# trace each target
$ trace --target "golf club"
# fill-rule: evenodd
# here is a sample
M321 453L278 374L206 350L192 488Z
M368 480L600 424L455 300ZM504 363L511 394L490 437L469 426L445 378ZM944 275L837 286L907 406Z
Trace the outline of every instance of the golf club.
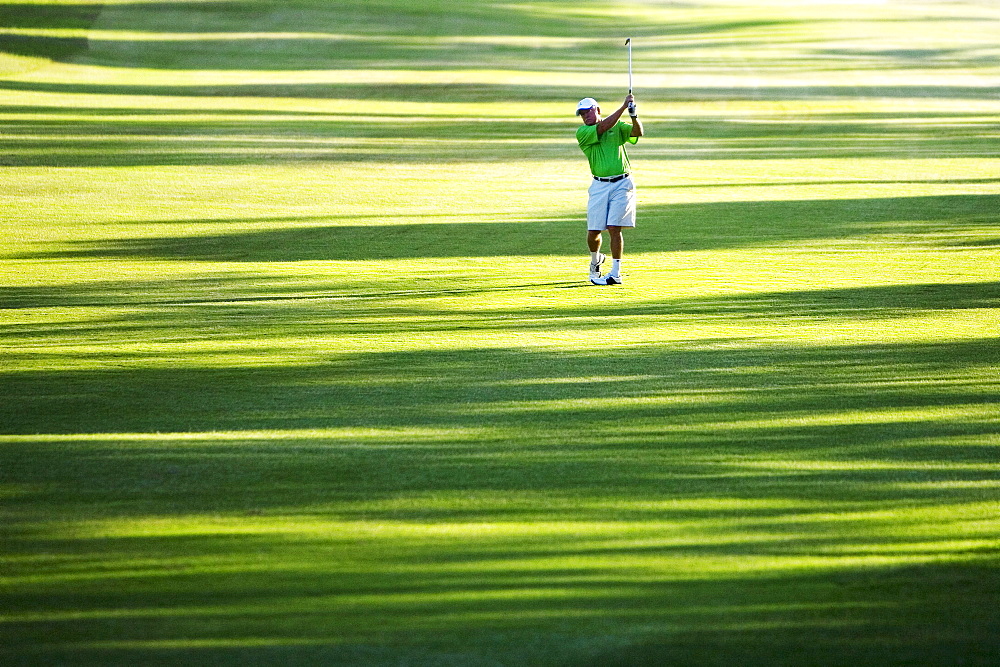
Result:
M626 38L625 44L628 48L628 66L629 86L628 88L629 94L632 94L632 53L631 38Z
M628 72L629 82L628 91L631 96L633 89L632 59L632 43L631 38L627 38L625 44L628 48ZM635 106L634 102L629 105L629 112L633 117L635 114Z

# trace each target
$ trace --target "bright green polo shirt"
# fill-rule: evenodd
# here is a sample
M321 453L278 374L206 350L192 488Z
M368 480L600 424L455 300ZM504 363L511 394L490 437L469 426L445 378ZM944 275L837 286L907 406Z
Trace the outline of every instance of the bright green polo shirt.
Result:
M620 120L616 125L602 135L598 136L597 131L597 125L582 125L577 129L576 136L580 147L588 159L592 174L598 177L607 177L628 173L630 166L624 144L628 143L635 144L638 138L630 136L633 129L632 125Z

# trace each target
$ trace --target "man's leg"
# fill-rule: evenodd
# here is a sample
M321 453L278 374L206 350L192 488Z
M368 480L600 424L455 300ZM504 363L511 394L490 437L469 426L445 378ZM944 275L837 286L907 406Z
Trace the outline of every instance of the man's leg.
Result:
M591 283L600 278L601 265L605 260L605 255L600 252L602 241L602 232L606 227L609 209L609 196L612 190L609 183L594 181L588 191L587 229L588 227L587 241L591 256L589 268Z
M610 239L611 253L613 259L618 260L622 260L623 244L623 236L622 232L623 228L619 226L608 226L608 230Z
M587 237L587 241L590 252L599 252L602 244L602 232L599 230L588 230Z
M611 253L613 261L613 265L611 270L608 275L615 277L620 277L621 263L623 252L623 228L619 226L609 226L608 229L610 239Z
M591 280L600 276L601 266L605 260L605 256L600 251L602 243L602 233L598 230L588 230L587 239L587 243L591 253L589 272Z
M591 282L600 285L622 285L621 266L623 251L623 228L634 226L635 222L635 188L630 178L619 182L609 196L606 218L609 223L614 222L619 224L608 224L606 228L609 233L611 253L613 260L613 266L607 275L596 280L592 278Z

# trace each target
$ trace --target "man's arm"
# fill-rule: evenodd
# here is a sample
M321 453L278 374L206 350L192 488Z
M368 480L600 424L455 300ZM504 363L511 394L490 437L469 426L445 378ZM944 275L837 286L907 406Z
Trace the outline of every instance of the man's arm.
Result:
M631 116L632 127L632 131L630 136L637 138L644 136L644 129L641 122L637 116Z
M627 108L634 100L634 96L630 94L626 96L626 97L624 102L621 107L611 114L609 117L602 120L597 124L597 133L599 137L616 125Z

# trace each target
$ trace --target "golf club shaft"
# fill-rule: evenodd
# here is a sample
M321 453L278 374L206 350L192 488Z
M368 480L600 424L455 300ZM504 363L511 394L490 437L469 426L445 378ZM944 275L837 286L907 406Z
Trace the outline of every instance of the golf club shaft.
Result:
M628 59L629 89L629 93L631 96L633 87L632 82L632 51L631 38L627 38L626 43L628 50Z

